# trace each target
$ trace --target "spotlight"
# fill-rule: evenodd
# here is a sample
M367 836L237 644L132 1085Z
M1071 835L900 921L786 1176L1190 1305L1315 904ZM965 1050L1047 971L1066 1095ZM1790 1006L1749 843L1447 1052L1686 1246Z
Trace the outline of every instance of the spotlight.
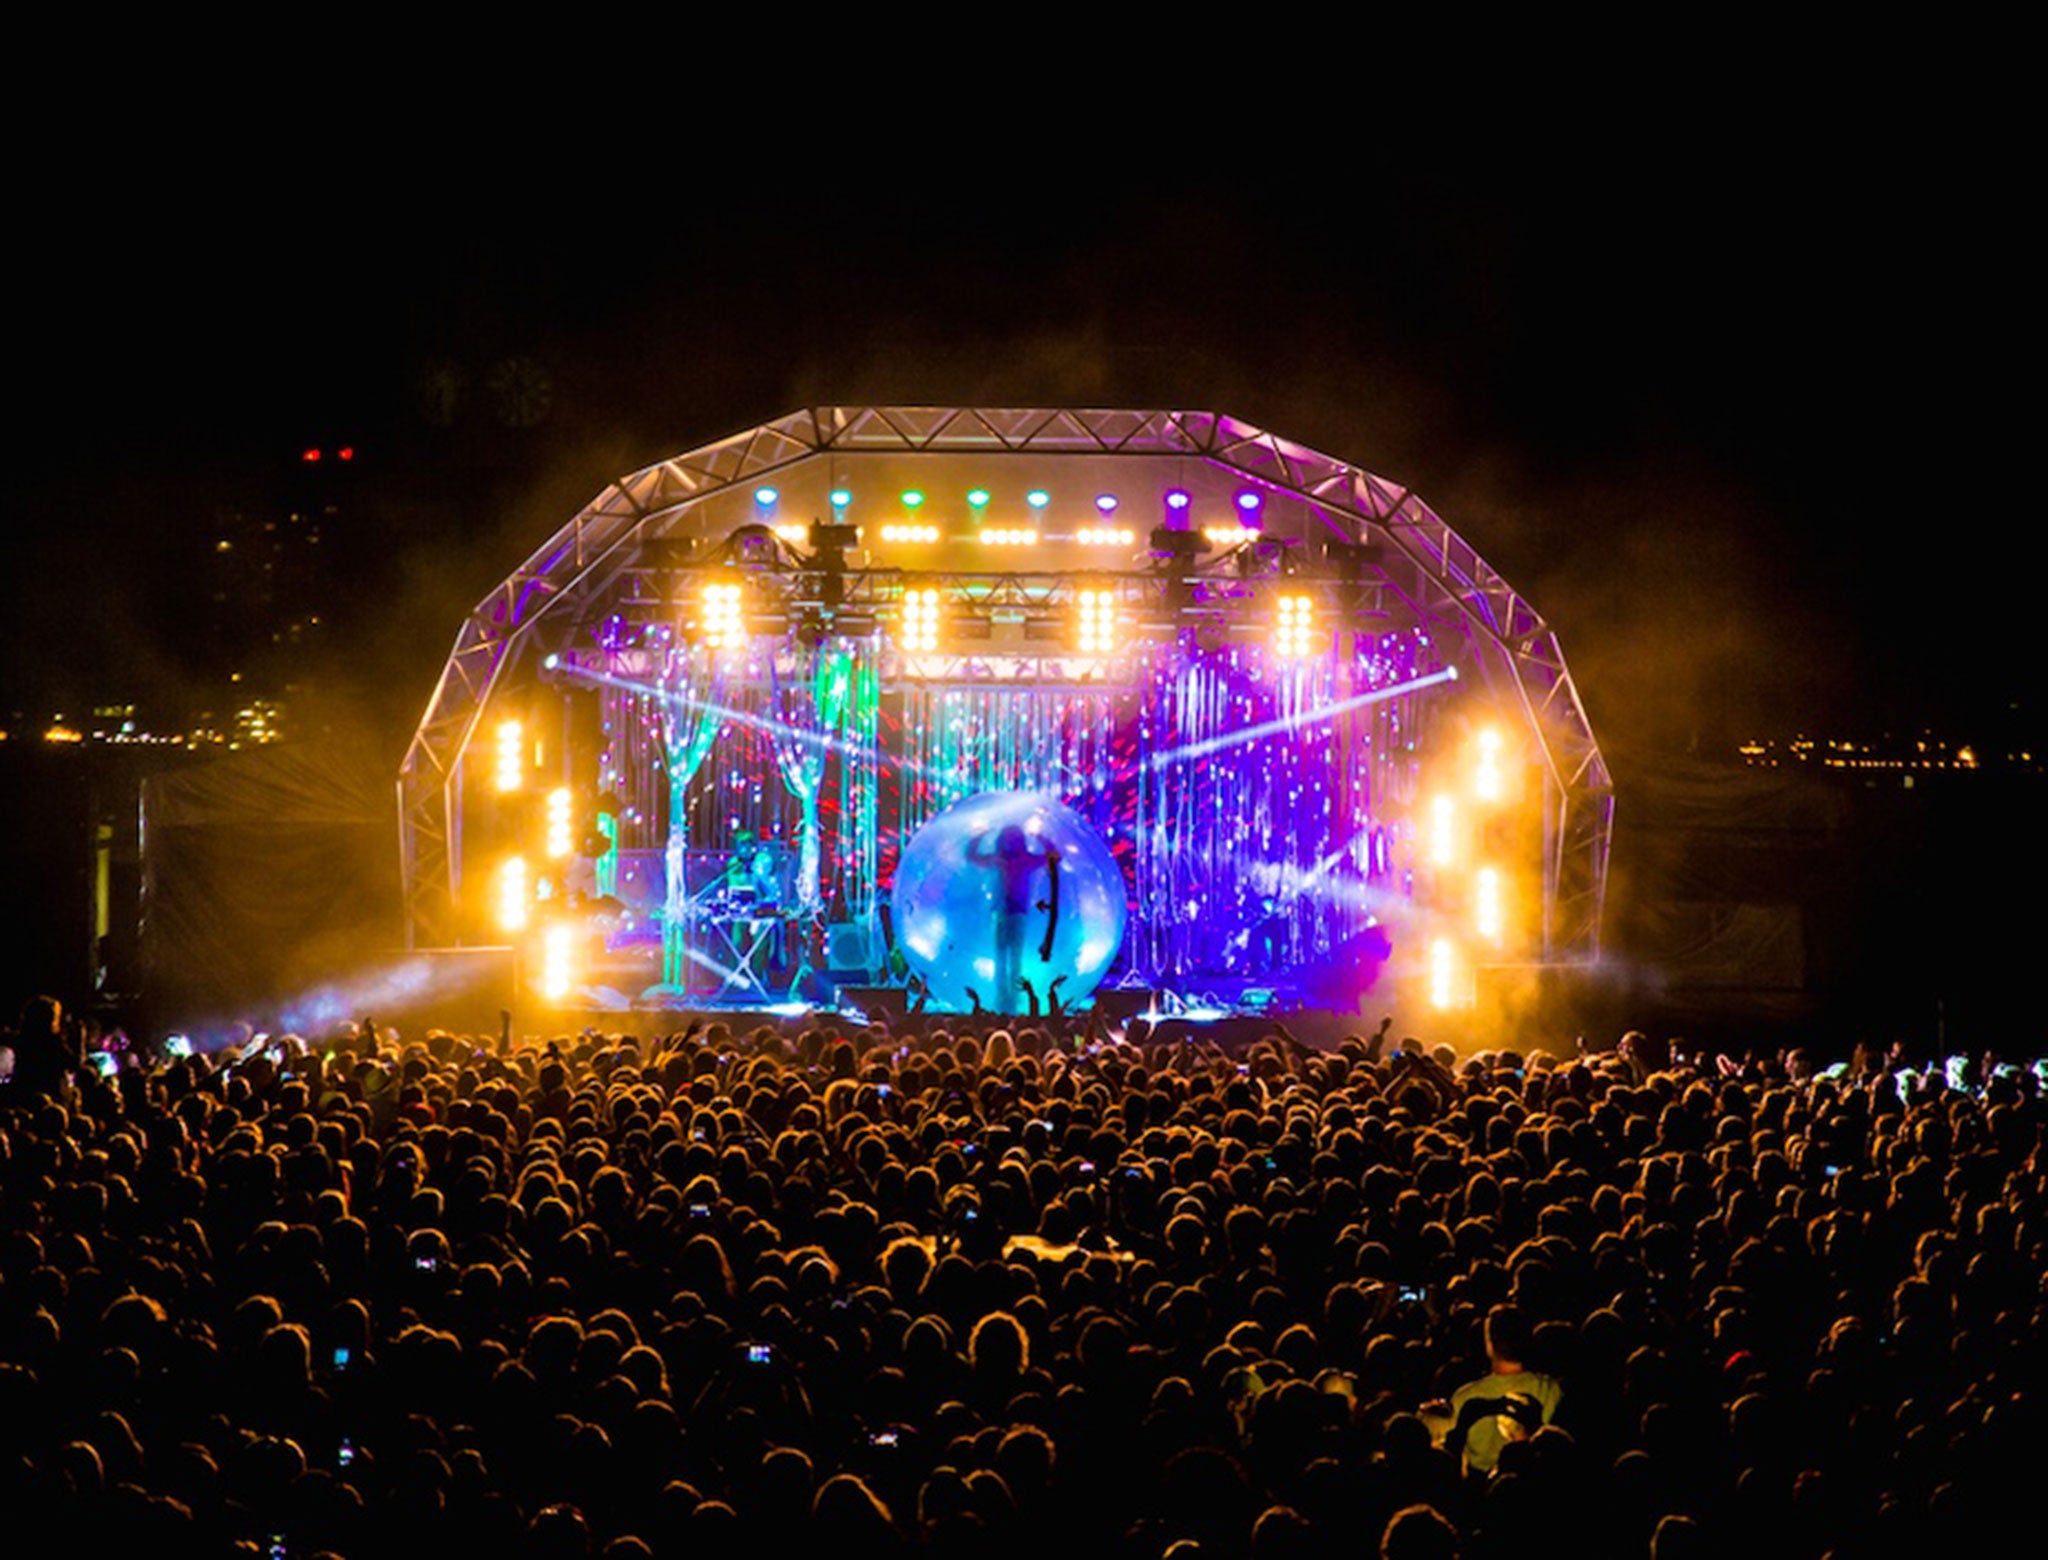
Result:
M1473 783L1474 794L1479 800L1491 802L1501 800L1504 786L1501 759L1503 740L1498 728L1488 727L1482 729L1477 736Z
M567 858L572 850L573 797L569 787L557 787L549 792L546 802L545 853L551 859Z
M904 591L900 634L902 649L915 653L928 653L938 650L940 607L940 590L930 587L915 587Z
M494 777L496 790L502 794L520 790L524 777L523 727L519 719L508 719L500 721L495 732L495 756Z
M1457 950L1448 938L1438 937L1430 944L1428 958L1429 994L1431 1005L1439 1009L1446 1009L1460 1005L1459 979Z
M984 527L979 533L979 540L983 545L1002 547L1025 546L1036 544L1040 535L1035 528L996 528Z
M1235 500L1236 506L1243 521L1246 525L1255 527L1259 525L1264 501L1263 495L1253 490L1244 490L1239 493Z
M1098 512L1105 517L1113 514L1118 507L1119 501L1116 496L1109 494L1101 494L1095 500L1095 506Z
M1486 943L1497 948L1504 941L1505 919L1501 874L1497 868L1489 866L1479 869L1474 881L1474 921L1476 934Z
M499 928L507 932L517 932L526 926L528 915L528 869L524 856L514 855L504 859L498 867L495 884L496 921Z
M1075 533L1075 541L1082 546L1132 546L1135 542L1135 533L1130 527L1110 525L1086 525L1078 528Z
M1077 631L1077 646L1083 654L1106 656L1116 651L1118 635L1118 613L1115 592L1104 588L1083 588L1076 593Z
M932 544L939 540L939 529L935 524L891 523L881 527L881 540L887 544Z
M1191 504L1191 495L1184 489L1176 488L1168 491L1164 496L1164 501L1170 521L1183 520Z
M572 984L571 927L563 922L548 927L543 940L541 991L544 998L550 1001L560 1001L568 995Z
M1455 804L1450 796L1438 795L1431 801L1428 830L1429 851L1431 863L1446 867L1456 859Z
M774 486L763 485L754 491L753 498L756 506L764 510L772 510L776 505L780 495Z
M1315 617L1313 600L1305 594L1289 592L1278 596L1275 608L1274 647L1278 655L1286 659L1298 659L1310 654L1315 647Z
M849 490L842 487L833 489L828 496L829 503L836 511L844 511L850 504L853 496Z
M745 642L746 635L740 583L728 580L706 580L700 591L700 627L703 641L715 650L740 648Z
M991 496L987 489L978 487L968 492L966 496L968 504L978 515L985 510L990 502Z

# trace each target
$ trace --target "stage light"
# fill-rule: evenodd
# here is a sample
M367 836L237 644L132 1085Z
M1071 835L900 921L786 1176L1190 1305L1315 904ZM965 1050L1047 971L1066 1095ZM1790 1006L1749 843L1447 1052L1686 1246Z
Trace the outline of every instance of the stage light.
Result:
M569 787L557 787L549 792L546 801L545 854L552 859L566 858L572 851L573 798Z
M1205 525L1200 532L1206 541L1219 548L1237 547L1257 538L1260 534L1257 530L1233 523Z
M1106 517L1114 513L1120 503L1116 496L1109 494L1101 494L1095 500L1095 506L1099 513Z
M1263 495L1251 490L1244 490L1237 495L1235 502L1239 512L1247 525L1257 526L1264 502Z
M1170 518L1178 518L1184 515L1191 505L1191 496L1185 489L1176 488L1168 491L1163 497Z
M834 509L842 511L850 505L853 496L849 490L842 487L833 489L828 496L828 501Z
M1110 655L1116 650L1118 635L1118 612L1115 592L1102 588L1083 588L1076 593L1077 630L1077 644L1082 653L1092 655Z
M1429 994L1431 1005L1439 1009L1446 1009L1459 1005L1457 950L1448 938L1438 937L1430 945L1428 959Z
M906 590L903 597L903 612L900 629L902 648L908 652L925 653L936 651L938 647L941 593L937 588L919 587Z
M700 625L703 641L714 650L733 649L743 646L746 639L741 586L737 581L715 579L705 581L700 592Z
M880 533L882 542L890 544L931 544L939 541L940 533L937 525L892 523L883 526Z
M1075 534L1076 543L1085 546L1135 546L1135 532L1128 526L1098 526L1090 525L1078 528Z
M1451 864L1456 858L1456 805L1448 795L1438 795L1431 801L1429 823L1429 856L1433 864L1443 866Z
M772 486L763 485L754 491L753 498L756 505L763 509L772 509L777 503L779 499L779 492Z
M780 540L792 546L807 545L811 539L811 526L800 522L785 522L776 524L773 528L774 533Z
M1282 658L1297 659L1309 655L1315 648L1316 625L1313 600L1305 594L1290 592L1279 595L1275 606L1274 648Z
M1497 868L1488 866L1479 870L1474 879L1474 922L1477 935L1490 946L1499 947L1503 942L1505 930L1505 915L1501 874Z
M1027 505L1034 510L1043 511L1050 504L1050 496L1047 491L1040 489L1028 492L1026 496Z
M518 932L526 926L528 917L528 867L524 856L514 855L503 859L496 873L495 892L496 921L499 928L507 932Z
M1034 528L1019 528L985 527L979 533L979 540L983 545L1005 547L1034 545L1039 539L1039 533Z
M986 488L975 488L966 494L966 499L971 508L978 512L985 510L991 500L991 496Z
M502 794L518 791L523 784L525 763L523 725L518 719L509 718L500 721L495 731L495 753L494 776L495 789Z
M543 939L541 990L543 997L550 1001L560 1001L568 995L572 987L571 928L568 924L558 923L548 927Z
M922 506L925 501L925 494L919 489L909 489L902 492L900 500L904 508L914 511Z
M1480 800L1491 802L1501 800L1504 783L1501 765L1502 736L1498 728L1488 727L1478 732L1473 780L1474 793Z

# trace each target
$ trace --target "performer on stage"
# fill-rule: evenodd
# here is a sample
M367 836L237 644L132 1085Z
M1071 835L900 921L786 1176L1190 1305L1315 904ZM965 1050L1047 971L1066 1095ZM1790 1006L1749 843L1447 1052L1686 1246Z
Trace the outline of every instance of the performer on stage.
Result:
M782 853L780 845L772 839L762 839L756 845L750 868L750 877L757 904L779 905L782 898Z
M735 835L732 850L725 867L723 886L727 895L742 896L753 892L753 863L755 852L755 836L751 829L739 829Z

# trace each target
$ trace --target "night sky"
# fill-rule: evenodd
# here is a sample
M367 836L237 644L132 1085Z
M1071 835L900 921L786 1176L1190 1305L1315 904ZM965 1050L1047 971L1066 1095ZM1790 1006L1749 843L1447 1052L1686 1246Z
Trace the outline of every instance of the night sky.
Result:
M67 154L23 174L13 357L21 403L6 483L5 706L33 711L127 692L173 699L202 671L188 641L190 573L218 512L283 491L296 449L349 443L360 451L350 535L336 540L353 664L400 709L418 710L462 611L614 476L812 402L1205 407L1228 412L1412 486L1554 622L1602 739L1633 748L1718 750L1754 731L1934 726L1961 738L2038 702L2039 674L2021 642L2025 575L2019 564L2036 314L2020 229L2033 202L2010 99L1941 81L1816 84L1792 65L1665 102L1661 82L1558 109L1538 95L1480 125L1461 113L1390 139L1381 116L1325 101L1296 134L1277 101L1260 100L1256 140L1118 121L1077 140L985 131L927 154L910 135L786 125L769 138L699 113L655 141L646 122L543 134L473 122L404 138L269 146L227 112L136 139L117 168ZM546 417L515 429L498 412L506 368L545 382ZM447 427L422 409L453 386Z

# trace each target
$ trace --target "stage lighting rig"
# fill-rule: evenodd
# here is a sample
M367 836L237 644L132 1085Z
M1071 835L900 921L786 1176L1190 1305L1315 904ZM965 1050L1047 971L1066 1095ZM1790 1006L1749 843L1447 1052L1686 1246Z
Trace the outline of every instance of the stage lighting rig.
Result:
M1233 560L1239 577L1248 580L1275 577L1286 572L1287 561L1285 551L1292 544L1289 540L1265 537L1252 532L1235 550Z
M1209 550L1210 544L1204 536L1197 532L1160 526L1153 529L1150 536L1149 552L1152 558L1164 564L1190 564L1203 552Z
M738 527L729 533L719 550L719 562L726 567L755 572L788 572L798 565L798 557L772 528L764 524L750 523Z

